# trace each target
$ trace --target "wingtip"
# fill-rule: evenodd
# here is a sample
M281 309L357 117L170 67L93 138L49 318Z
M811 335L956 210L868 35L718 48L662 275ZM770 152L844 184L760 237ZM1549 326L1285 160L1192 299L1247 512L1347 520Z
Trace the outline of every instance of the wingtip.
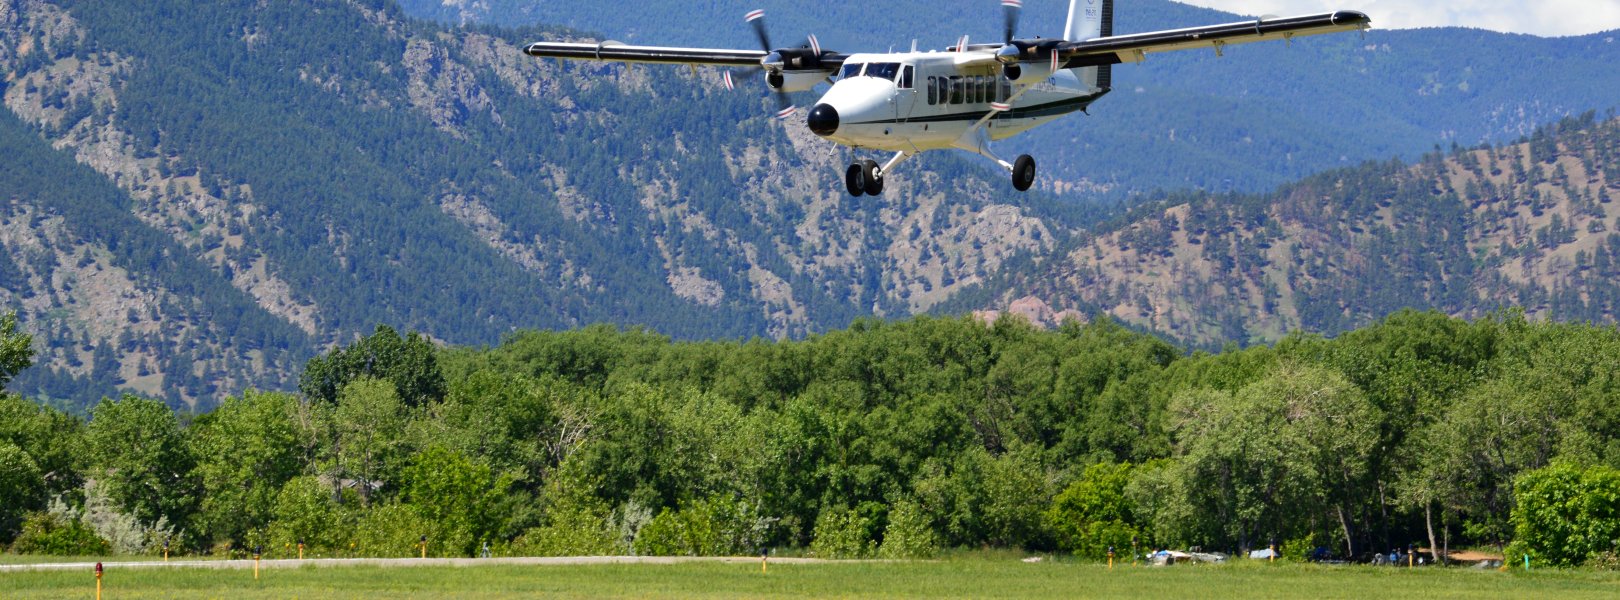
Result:
M1348 10L1341 10L1333 13L1333 22L1336 24L1346 25L1355 24L1369 27L1372 21L1368 15L1360 11Z

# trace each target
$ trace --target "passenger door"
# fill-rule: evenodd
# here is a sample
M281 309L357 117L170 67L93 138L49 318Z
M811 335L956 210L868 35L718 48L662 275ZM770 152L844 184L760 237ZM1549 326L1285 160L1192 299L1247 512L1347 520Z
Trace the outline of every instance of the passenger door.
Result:
M919 99L919 89L917 85L916 70L914 65L903 64L896 78L896 92L890 99L895 111L895 119L901 123L907 122L911 116L914 108Z

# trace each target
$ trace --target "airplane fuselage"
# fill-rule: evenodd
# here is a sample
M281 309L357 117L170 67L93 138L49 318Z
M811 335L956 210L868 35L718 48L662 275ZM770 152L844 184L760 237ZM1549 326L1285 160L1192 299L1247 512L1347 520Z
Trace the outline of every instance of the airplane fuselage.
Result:
M854 54L849 57L831 88L810 112L810 129L830 140L853 148L905 152L958 148L977 152L983 142L1006 139L1087 107L1107 90L1085 86L1070 70L1063 70L1021 92L994 64L964 64L962 52L919 52L890 54ZM1004 110L997 110L991 105L999 103ZM983 128L975 126L988 117Z

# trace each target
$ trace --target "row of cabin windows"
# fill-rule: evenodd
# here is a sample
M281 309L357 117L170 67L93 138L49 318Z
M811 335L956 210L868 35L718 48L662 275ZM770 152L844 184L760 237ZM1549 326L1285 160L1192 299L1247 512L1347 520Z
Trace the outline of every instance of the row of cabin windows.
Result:
M1012 94L1012 86L1009 80L994 76L951 76L947 77L928 77L927 100L929 105L946 104L983 104L1008 100Z

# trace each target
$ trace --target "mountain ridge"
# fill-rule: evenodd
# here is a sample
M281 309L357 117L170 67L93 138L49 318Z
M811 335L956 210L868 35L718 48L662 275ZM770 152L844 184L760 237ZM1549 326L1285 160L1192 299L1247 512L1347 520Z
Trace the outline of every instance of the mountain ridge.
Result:
M1249 343L1274 342L1293 330L1330 334L1350 330L1404 308L1437 309L1457 316L1478 317L1505 307L1523 307L1530 315L1565 320L1616 321L1620 289L1613 285L1620 236L1620 120L1588 114L1540 130L1517 144L1434 152L1418 162L1385 161L1327 172L1263 195L1174 195L1136 208L1129 217L1080 237L1039 264L1023 264L944 306L945 311L1008 303L1025 295L1047 300L1056 308L1098 312L1208 348L1230 341Z
M1099 224L1122 216L1100 187L1053 176L1053 193L1015 194L1000 173L973 157L931 152L909 163L882 198L847 199L838 178L850 156L796 125L770 119L768 93L725 91L716 71L535 61L520 52L533 39L586 39L585 34L554 28L445 27L411 19L392 1L345 0L100 3L83 0L0 0L0 92L9 113L9 145L57 179L17 176L0 181L5 224L0 226L0 311L15 311L42 346L38 366L20 375L12 388L70 409L126 389L197 410L244 386L286 390L306 359L384 324L454 345L489 345L518 330L571 328L596 323L649 327L679 339L806 336L846 326L858 318L999 307L1033 294L1059 311L1101 312L1172 296L1105 270L1116 290L1085 292L1072 272L1045 274L1079 246L1122 229ZM1122 311L1133 327L1154 327L1197 343L1269 340L1285 328L1335 332L1374 308L1400 304L1369 289L1367 307L1333 320L1324 307L1289 321L1186 309L1159 323ZM1243 158L1175 128L1176 143L1144 130L1114 158L1146 164L1193 147L1212 172ZM1135 91L1177 118L1218 122L1241 101ZM1295 54L1294 62L1376 51L1324 47ZM1030 138L1055 153L1085 151L1083 144ZM105 242L110 225L140 245ZM1366 131L1396 141L1412 130ZM122 211L117 218L89 216L89 209ZM1226 59L1230 70L1263 53ZM1131 203L1156 202L1163 196L1138 194ZM1245 292L1265 303L1264 286ZM1511 121L1536 122L1531 110Z
M1109 200L1167 189L1262 192L1327 169L1393 157L1415 161L1434 144L1507 143L1561 118L1620 106L1609 90L1620 83L1609 66L1620 61L1620 46L1611 33L1564 38L1544 38L1460 28L1381 30L1374 11L1373 31L1231 47L1221 57L1211 52L1177 52L1151 56L1145 63L1115 67L1113 93L1092 107L1090 119L1076 115L998 145L1007 156L1029 152L1042 163L1038 185L1076 201ZM1001 35L999 6L987 0L939 3L916 0L876 0L858 5L803 6L777 0L701 4L648 2L629 12L609 5L488 0L444 3L436 0L401 0L407 14L450 21L518 24L545 21L594 32L587 37L645 44L748 48L758 45L740 17L749 9L765 8L775 41L788 45L813 32L827 49L882 52L920 38L920 47L942 49L966 33L974 40L996 40ZM1253 18L1162 0L1143 0L1117 6L1115 30L1121 34L1238 21ZM1068 4L1026 1L1019 35L1060 35Z

